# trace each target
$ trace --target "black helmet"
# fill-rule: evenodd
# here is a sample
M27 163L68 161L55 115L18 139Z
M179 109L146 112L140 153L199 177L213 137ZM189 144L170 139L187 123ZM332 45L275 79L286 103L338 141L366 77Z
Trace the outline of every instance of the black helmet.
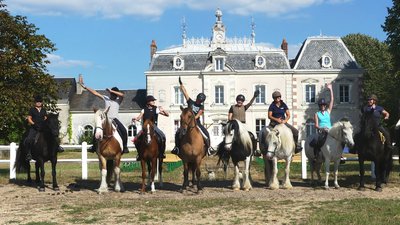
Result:
M244 102L245 100L245 96L241 94L239 94L238 96L237 94L236 101L240 101Z
M114 88L111 88L111 90L116 91L120 92L118 91L120 90L116 87L112 87Z
M272 94L272 98L274 99L278 97L281 97L281 93L278 91L274 91Z
M327 105L327 103L325 99L326 98L322 98L318 100L318 105Z
M371 94L368 98L368 100L372 100L371 99L375 101L378 101L378 99L376 95L375 94Z
M154 96L150 95L149 94L146 98L146 101L147 103L151 101L155 101L156 100Z
M34 97L35 102L43 102L43 100L42 96L38 95Z
M201 102L201 103L205 101L206 99L206 95L203 93L199 93L196 98L196 101Z

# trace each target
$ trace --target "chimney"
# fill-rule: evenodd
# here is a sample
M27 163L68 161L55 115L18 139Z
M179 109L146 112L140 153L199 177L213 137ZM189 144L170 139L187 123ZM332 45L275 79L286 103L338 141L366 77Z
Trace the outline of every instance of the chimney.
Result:
M281 46L281 49L285 52L287 59L288 57L288 44L285 38L283 38Z
M155 40L152 40L152 42L150 46L150 52L151 50L150 55L151 59L150 57L151 60L150 61L151 63L153 56L156 52L157 50L157 46Z
M83 78L82 74L79 74L78 83L76 83L76 88L77 94L80 94L78 95L82 94L83 90L82 86L80 84L82 83L83 85Z

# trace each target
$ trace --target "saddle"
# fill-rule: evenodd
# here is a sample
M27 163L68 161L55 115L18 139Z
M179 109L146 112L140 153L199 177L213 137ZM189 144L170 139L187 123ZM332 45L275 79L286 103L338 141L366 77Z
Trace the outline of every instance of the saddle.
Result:
M321 131L320 133L319 131L317 137L312 140L309 144L311 147L320 149L325 143L327 138L328 132L326 131Z

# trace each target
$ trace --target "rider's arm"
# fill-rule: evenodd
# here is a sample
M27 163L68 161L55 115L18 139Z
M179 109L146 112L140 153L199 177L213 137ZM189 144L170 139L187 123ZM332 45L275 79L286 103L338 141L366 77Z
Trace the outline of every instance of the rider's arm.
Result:
M196 120L201 117L204 111L203 109L200 109L196 115L195 118Z
M84 86L81 82L80 84L81 86L92 94L104 100L104 96L97 92L97 91L90 88L86 86Z
M327 87L330 91L330 101L328 111L329 109L329 113L332 111L334 103L334 97L333 93L332 84L328 84Z
M115 91L111 89L107 88L106 90L111 93L117 95L119 97L124 97L124 93L117 91Z
M188 101L190 97L189 96L184 86L183 85L182 83L180 86L180 88L181 90L184 95L184 96L186 100L187 101Z
M231 106L230 110L229 108L228 117L228 121L232 120L233 116L233 106Z
M34 123L32 119L32 116L30 115L28 115L27 120L29 125L34 125Z
M385 110L383 110L382 112L382 116L383 115L385 120L389 119L389 113Z
M160 114L167 117L169 116L169 113L163 109L164 108L160 106L158 107L159 111L159 115Z
M281 118L276 118L272 116L273 112L272 111L268 111L268 117L269 119L274 121L278 123L281 123L282 119L281 121Z
M286 115L286 117L284 121L283 122L283 123L287 123L287 122L290 118L290 113L289 109L286 109L285 113Z
M315 113L314 116L315 128L318 129L319 129L319 123L317 113Z
M137 117L132 118L132 121L137 121L141 120L144 114L144 109L142 109L140 113Z

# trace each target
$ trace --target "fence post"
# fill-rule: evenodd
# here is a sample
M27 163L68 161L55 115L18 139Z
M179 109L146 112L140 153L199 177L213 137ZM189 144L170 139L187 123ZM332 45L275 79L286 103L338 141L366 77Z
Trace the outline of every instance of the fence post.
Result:
M12 142L10 145L10 151L9 156L10 156L9 160L10 160L9 164L10 168L10 180L15 179L16 179L16 170L15 166L16 156L16 143Z
M82 151L81 149L82 157L82 180L87 180L88 176L88 169L87 152L87 142L83 142L82 145Z
M301 152L301 159L302 175L302 179L307 179L307 158L305 152L305 141L303 140L302 139L301 144L303 150Z

